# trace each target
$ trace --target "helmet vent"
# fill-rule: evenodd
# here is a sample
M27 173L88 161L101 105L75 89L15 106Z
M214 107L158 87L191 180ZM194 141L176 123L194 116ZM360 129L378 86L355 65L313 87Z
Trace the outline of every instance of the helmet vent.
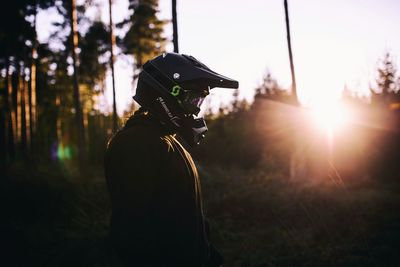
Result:
M210 70L206 65L202 63L192 56L188 55L182 54L182 56L189 60L193 65L197 67L207 69L205 70Z

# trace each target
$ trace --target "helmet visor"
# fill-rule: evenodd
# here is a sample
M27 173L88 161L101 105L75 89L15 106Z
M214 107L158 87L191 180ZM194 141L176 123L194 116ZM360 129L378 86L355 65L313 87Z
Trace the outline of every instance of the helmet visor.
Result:
M209 93L208 89L200 91L198 91L190 90L185 92L182 102L182 105L186 113L191 114L198 115L199 111L200 113L200 108L206 97Z

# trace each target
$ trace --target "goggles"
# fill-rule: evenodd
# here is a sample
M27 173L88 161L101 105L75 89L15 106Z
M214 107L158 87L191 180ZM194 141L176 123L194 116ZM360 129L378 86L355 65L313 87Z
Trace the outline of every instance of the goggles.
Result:
M206 97L209 93L209 89L208 88L204 90L194 91L196 90L183 90L182 94L179 101L186 114L192 114L197 116L200 111L200 108Z

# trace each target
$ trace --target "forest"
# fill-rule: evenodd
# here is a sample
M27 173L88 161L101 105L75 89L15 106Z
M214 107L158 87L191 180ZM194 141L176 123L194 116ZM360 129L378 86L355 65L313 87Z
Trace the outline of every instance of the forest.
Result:
M348 88L343 89L340 100L343 110L348 110L351 118L341 122L340 130L332 124L320 128L311 109L300 104L293 86L286 88L268 71L254 90L254 100L249 101L240 97L237 90L233 95L232 101L217 108L206 107L204 114L209 130L202 146L188 148L196 162L202 185L205 213L211 226L211 240L224 256L226 266L244 267L285 266L399 266L398 249L400 245L399 183L400 173L400 72L396 69L395 55L384 51L375 69L376 85L368 88L369 96L361 96ZM114 266L108 255L108 236L111 207L105 179L103 161L108 141L139 106L134 103L120 116L117 112L115 94L108 107L103 107L107 76L112 75L113 91L115 57L130 56L132 60L133 87L145 62L166 51L169 43L173 43L174 51L178 51L176 24L173 36L165 36L164 27L175 22L158 18L159 0L129 0L130 15L123 21L113 25L111 3L103 0L109 7L110 21L85 17L85 11L97 1L19 0L8 2L0 12L0 190L1 214L1 266ZM47 42L38 42L37 13L51 9L64 19L53 24L56 29Z

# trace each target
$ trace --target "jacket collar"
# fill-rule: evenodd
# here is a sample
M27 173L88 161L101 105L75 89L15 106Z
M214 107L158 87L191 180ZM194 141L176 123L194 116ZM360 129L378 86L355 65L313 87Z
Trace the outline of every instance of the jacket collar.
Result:
M122 129L126 129L131 127L135 125L146 125L152 127L158 131L156 132L159 132L161 136L172 135L176 133L176 131L175 131L169 127L152 114L150 112L140 109L134 113L127 121Z

